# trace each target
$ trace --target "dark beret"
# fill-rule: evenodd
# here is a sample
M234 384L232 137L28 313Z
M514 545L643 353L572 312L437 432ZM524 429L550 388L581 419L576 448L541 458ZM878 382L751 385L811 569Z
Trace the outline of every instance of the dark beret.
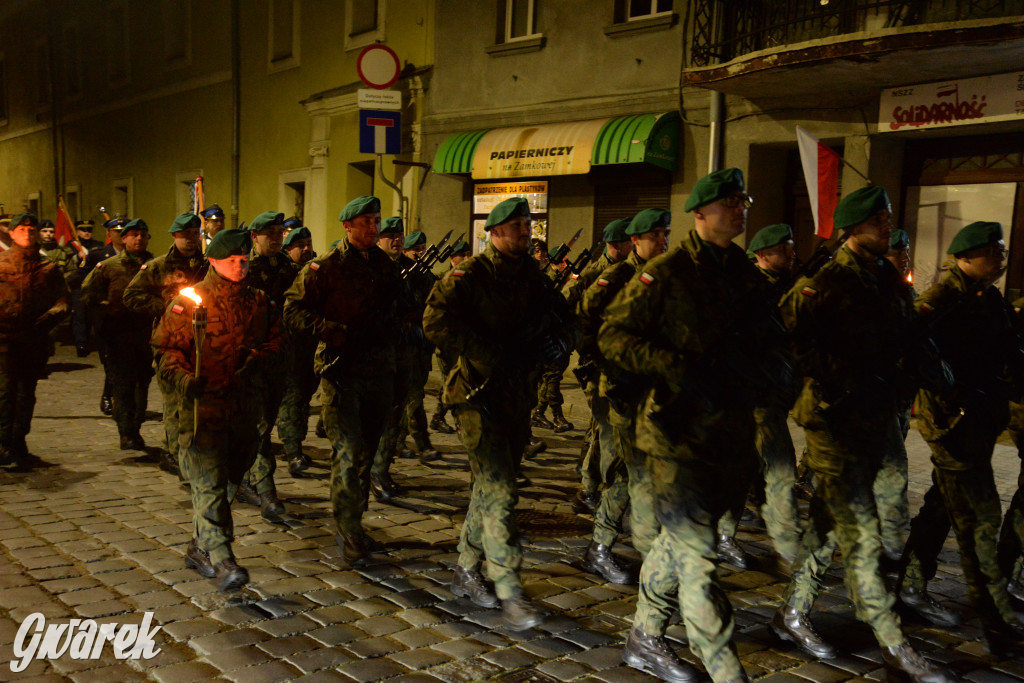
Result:
M877 212L884 210L891 210L891 203L885 190L878 186L868 186L859 189L842 198L833 214L835 229L847 230L864 222Z
M404 223L401 217L397 216L393 216L387 218L382 221L382 226L380 232L381 234L390 233L395 233L400 234L404 233Z
M956 235L951 243L947 253L957 256L977 248L1000 242L1004 239L1001 223L988 221L976 221L962 228Z
M284 214L279 212L272 212L268 211L260 214L252 220L247 229L251 232L256 232L274 225L283 225Z
M403 249L409 249L426 243L426 235L421 231L415 231L406 236L403 245Z
M528 201L524 198L520 197L512 197L501 202L493 208L486 220L484 227L485 231L497 225L501 224L518 217L522 217L529 218L531 215Z
M247 230L237 229L225 229L215 234L211 240L206 250L206 257L210 259L224 259L234 255L248 256L252 248L251 236Z
M187 212L177 216L167 232L172 234L193 228L201 227L201 219L195 213Z
M40 222L38 227L41 229L46 228L55 228L55 225L53 221L49 219L45 219Z
M462 254L462 253L471 251L470 244L464 239L460 239L454 244L452 249L451 256Z
M749 255L761 250L770 248L786 242L792 242L794 238L792 227L787 224L774 224L765 227L758 231L752 238L747 250Z
M651 208L643 210L633 217L626 230L626 235L640 235L651 231L659 227L669 228L671 223L671 212L667 210Z
M287 247L296 241L305 238L311 238L311 232L307 227L301 226L290 231L286 236L284 240L284 246Z
M380 200L373 196L360 196L348 203L343 209L339 216L339 221L350 221L361 215L369 213L380 213L381 209Z
M629 219L616 219L607 224L603 231L602 240L606 244L626 241L630 238L627 233L627 229L630 223Z
M12 217L9 228L13 229L21 225L28 225L39 228L40 224L38 218L34 213L28 212L24 212L15 215Z
M729 196L737 192L745 192L744 175L738 168L729 168L716 171L698 180L691 192L684 206L684 211L688 212L705 205Z
M126 233L132 230L135 230L148 232L148 226L143 219L137 218L127 223L121 230L122 234Z

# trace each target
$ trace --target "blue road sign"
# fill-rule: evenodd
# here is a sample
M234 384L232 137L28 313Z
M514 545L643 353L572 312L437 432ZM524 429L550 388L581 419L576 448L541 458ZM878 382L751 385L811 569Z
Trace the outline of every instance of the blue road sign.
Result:
M359 128L360 140L360 152L371 154L392 154L396 155L401 153L401 113L394 111L370 110L360 110L360 124Z

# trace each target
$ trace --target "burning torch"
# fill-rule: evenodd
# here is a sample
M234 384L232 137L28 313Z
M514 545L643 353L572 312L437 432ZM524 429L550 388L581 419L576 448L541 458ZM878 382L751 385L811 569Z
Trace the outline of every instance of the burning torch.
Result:
M203 305L202 299L193 287L182 288L180 294L189 298L196 303L191 317L195 343L195 379L199 379L201 371L202 348L204 343L207 324L207 310ZM193 407L194 415L194 434L198 434L199 410L199 399L195 398Z

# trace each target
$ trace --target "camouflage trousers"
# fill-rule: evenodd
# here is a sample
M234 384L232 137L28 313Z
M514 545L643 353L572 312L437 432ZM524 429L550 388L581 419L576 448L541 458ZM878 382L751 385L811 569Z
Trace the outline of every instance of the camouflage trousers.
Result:
M418 356L412 376L403 412L401 437L404 441L405 434L411 436L413 440L417 451L423 451L431 448L424 402L431 365L432 352L421 352Z
M602 422L602 429L610 428L612 443L605 446L602 432L602 472L607 484L603 492L595 515L594 542L612 546L622 527L622 522L626 509L630 508L630 523L633 546L645 558L660 532L660 525L655 514L653 485L647 466L645 453L635 446L636 417L634 409L627 409L621 414L603 398L594 402L600 411L602 402L607 416ZM613 454L605 459L604 452L606 447Z
M886 443L882 451L881 465L874 481L873 489L880 526L880 536L883 547L897 555L903 547L909 523L908 480L908 457L905 445L905 435L899 412L896 428L887 433Z
M796 482L796 455L787 420L788 410L774 406L769 408L757 408L754 413L757 427L756 436L756 445L760 460L760 477L755 479L755 485L763 485L764 491L761 513L776 550L783 557L794 557L799 547L801 530L799 520L799 513L793 488ZM719 526L719 532L730 537L735 537L742 508L724 515Z
M400 361L393 393L393 404L389 408L379 442L376 449L371 468L374 474L381 475L388 472L395 458L404 447L406 434L404 424L407 402L410 395L410 386L414 380L412 367Z
M369 377L344 377L336 382L326 379L321 382L321 396L325 429L332 446L331 497L334 518L339 534L350 535L362 532L361 517L367 506L371 465L389 413L393 406L394 378L391 374Z
M293 457L301 454L303 442L307 434L310 412L310 404L319 384L319 378L314 371L312 358L301 358L295 356L292 371L286 374L284 395L277 414L277 427L278 435L283 444L286 457Z
M285 391L285 376L290 373L264 371L260 378L263 382L263 386L253 388L260 392L260 407L258 423L259 444L255 460L246 475L246 481L259 494L275 493L276 489L273 477L276 470L276 460L272 450L271 438Z
M879 560L882 548L879 533L878 509L873 489L879 468L871 463L872 450L882 446L881 440L889 438L888 434L862 443L836 442L825 431L805 430L813 462L829 461L829 472L815 469L815 494L810 507L810 524L804 531L800 548L793 564L793 578L783 597L784 603L802 612L810 612L838 545L844 559L846 584L858 618L870 625L881 647L897 646L905 641L898 618L893 611L894 597L887 589L879 567ZM890 431L899 432L894 415Z
M580 467L581 477L580 490L590 494L596 494L600 488L601 482L600 466L601 462L601 450L598 425L592 414L585 434L581 451L581 463Z
M181 400L176 387L158 376L158 383L163 399L163 415L162 420L164 428L166 448L172 460L178 462L180 470L182 465L179 446L179 418Z
M154 372L152 365L152 352L147 342L145 345L125 344L108 358L107 367L111 382L113 416L121 436L130 436L137 433L145 418L148 400L148 389Z
M545 365L541 367L541 372L537 391L538 405L554 405L561 406L564 401L560 386L570 362L570 355L566 355L565 359L556 364Z
M193 511L193 534L200 548L209 552L211 562L215 564L232 557L233 523L230 506L245 475L254 460L259 443L256 406L233 406L223 399L205 398L200 400L200 417L198 431L194 432L194 410L192 401L182 400L180 404L179 458L183 477L189 482Z
M34 348L27 348L21 345L13 345L9 351L0 351L0 447L6 448L23 449L25 445L25 439L30 430L35 403L35 391L39 378L43 376L48 355L46 349Z
M676 605L684 619L691 650L701 659L713 681L718 683L743 676L744 672L732 639L734 625L730 603L716 576L718 522L723 513L745 499L748 478L741 476L746 469L752 475L753 463L732 468L712 467L694 457L682 458L648 454L647 463L653 485L653 497L661 529L642 564L638 601L633 623L649 634L663 635Z
M1021 468L1018 477L1018 487L1005 514L1000 532L998 547L998 560L1003 573L1012 580L1019 580L1022 572L1022 554L1024 554L1024 441L1019 433L1013 432L1014 441L1018 448L1018 455L1021 459Z
M938 555L951 528L955 533L960 549L962 567L969 595L976 605L982 624L998 624L1015 620L1007 591L1008 580L998 560L997 542L1001 517L1001 506L990 461L984 455L990 457L997 437L975 434L969 439L952 435L959 444L931 443L932 448L965 448L973 450L978 459L974 467L958 470L935 467L933 471L933 485L926 494L922 508L911 524L911 531L903 557L905 582L922 589L935 574Z
M508 599L523 592L519 572L522 562L522 551L514 519L514 509L517 503L516 474L520 458L529 439L529 410L495 411L501 419L494 419L472 406L461 405L453 407L461 428L460 437L467 450L472 474L472 488L469 505L460 538L458 564L465 569L476 569L486 559L487 573L494 584L497 598Z

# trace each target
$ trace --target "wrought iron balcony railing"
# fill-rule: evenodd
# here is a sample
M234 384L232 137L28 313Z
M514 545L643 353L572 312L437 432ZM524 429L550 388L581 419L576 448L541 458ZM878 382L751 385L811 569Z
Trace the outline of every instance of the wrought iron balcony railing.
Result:
M690 54L690 67L700 67L723 63L751 52L862 31L874 31L899 27L1011 16L1024 14L1024 0L692 0L693 38Z

